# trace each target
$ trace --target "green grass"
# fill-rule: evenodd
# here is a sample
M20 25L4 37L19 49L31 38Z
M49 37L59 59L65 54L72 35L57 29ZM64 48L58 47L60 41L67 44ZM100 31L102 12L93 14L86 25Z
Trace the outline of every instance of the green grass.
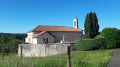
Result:
M6 56L5 56L3 60L0 60L0 67L67 67L67 61L66 54L59 55L59 56L44 57L40 57L34 58L36 57L30 58L22 58L22 59L16 55L15 54L11 54ZM110 59L113 55L114 54L114 50L98 50L94 51L79 51L71 52L71 67L107 67L107 65Z

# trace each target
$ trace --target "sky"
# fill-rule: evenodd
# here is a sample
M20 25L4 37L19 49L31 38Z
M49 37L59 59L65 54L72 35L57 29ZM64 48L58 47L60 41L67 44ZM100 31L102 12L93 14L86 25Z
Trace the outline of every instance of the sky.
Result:
M99 25L100 27L99 31L103 31L101 30L107 27L114 27L120 29L120 0L0 0L0 32L7 33L28 33L26 32L34 28L39 25L59 26L64 26L73 27L73 20L76 15L78 19L79 27L80 29L84 30L84 25L86 14L92 11L93 12L95 12L97 16Z

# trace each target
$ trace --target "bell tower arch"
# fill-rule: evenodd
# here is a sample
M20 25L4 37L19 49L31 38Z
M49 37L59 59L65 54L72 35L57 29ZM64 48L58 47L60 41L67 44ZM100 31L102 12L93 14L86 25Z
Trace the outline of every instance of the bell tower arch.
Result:
M73 26L74 28L78 28L78 19L76 17L76 15L73 21Z

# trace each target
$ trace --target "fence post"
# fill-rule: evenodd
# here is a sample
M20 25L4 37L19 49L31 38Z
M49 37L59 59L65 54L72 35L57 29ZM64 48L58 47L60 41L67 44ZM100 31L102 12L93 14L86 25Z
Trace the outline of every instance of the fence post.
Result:
M70 46L67 46L67 67L71 67L71 63L70 56Z
M21 44L21 50L20 48L21 52L21 59L22 57L22 53L23 53L22 49L23 49Z

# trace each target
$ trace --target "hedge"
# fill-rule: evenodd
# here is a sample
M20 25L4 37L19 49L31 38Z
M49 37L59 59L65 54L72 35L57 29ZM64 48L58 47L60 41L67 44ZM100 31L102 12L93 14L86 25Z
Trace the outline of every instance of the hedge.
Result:
M100 34L100 36L102 36L106 38L107 49L108 48L116 48L120 47L120 30L116 28L104 28Z
M85 50L86 51L91 50L104 49L106 48L106 39L104 38L100 38L98 39L90 39L76 40L75 42L76 48L79 50Z

